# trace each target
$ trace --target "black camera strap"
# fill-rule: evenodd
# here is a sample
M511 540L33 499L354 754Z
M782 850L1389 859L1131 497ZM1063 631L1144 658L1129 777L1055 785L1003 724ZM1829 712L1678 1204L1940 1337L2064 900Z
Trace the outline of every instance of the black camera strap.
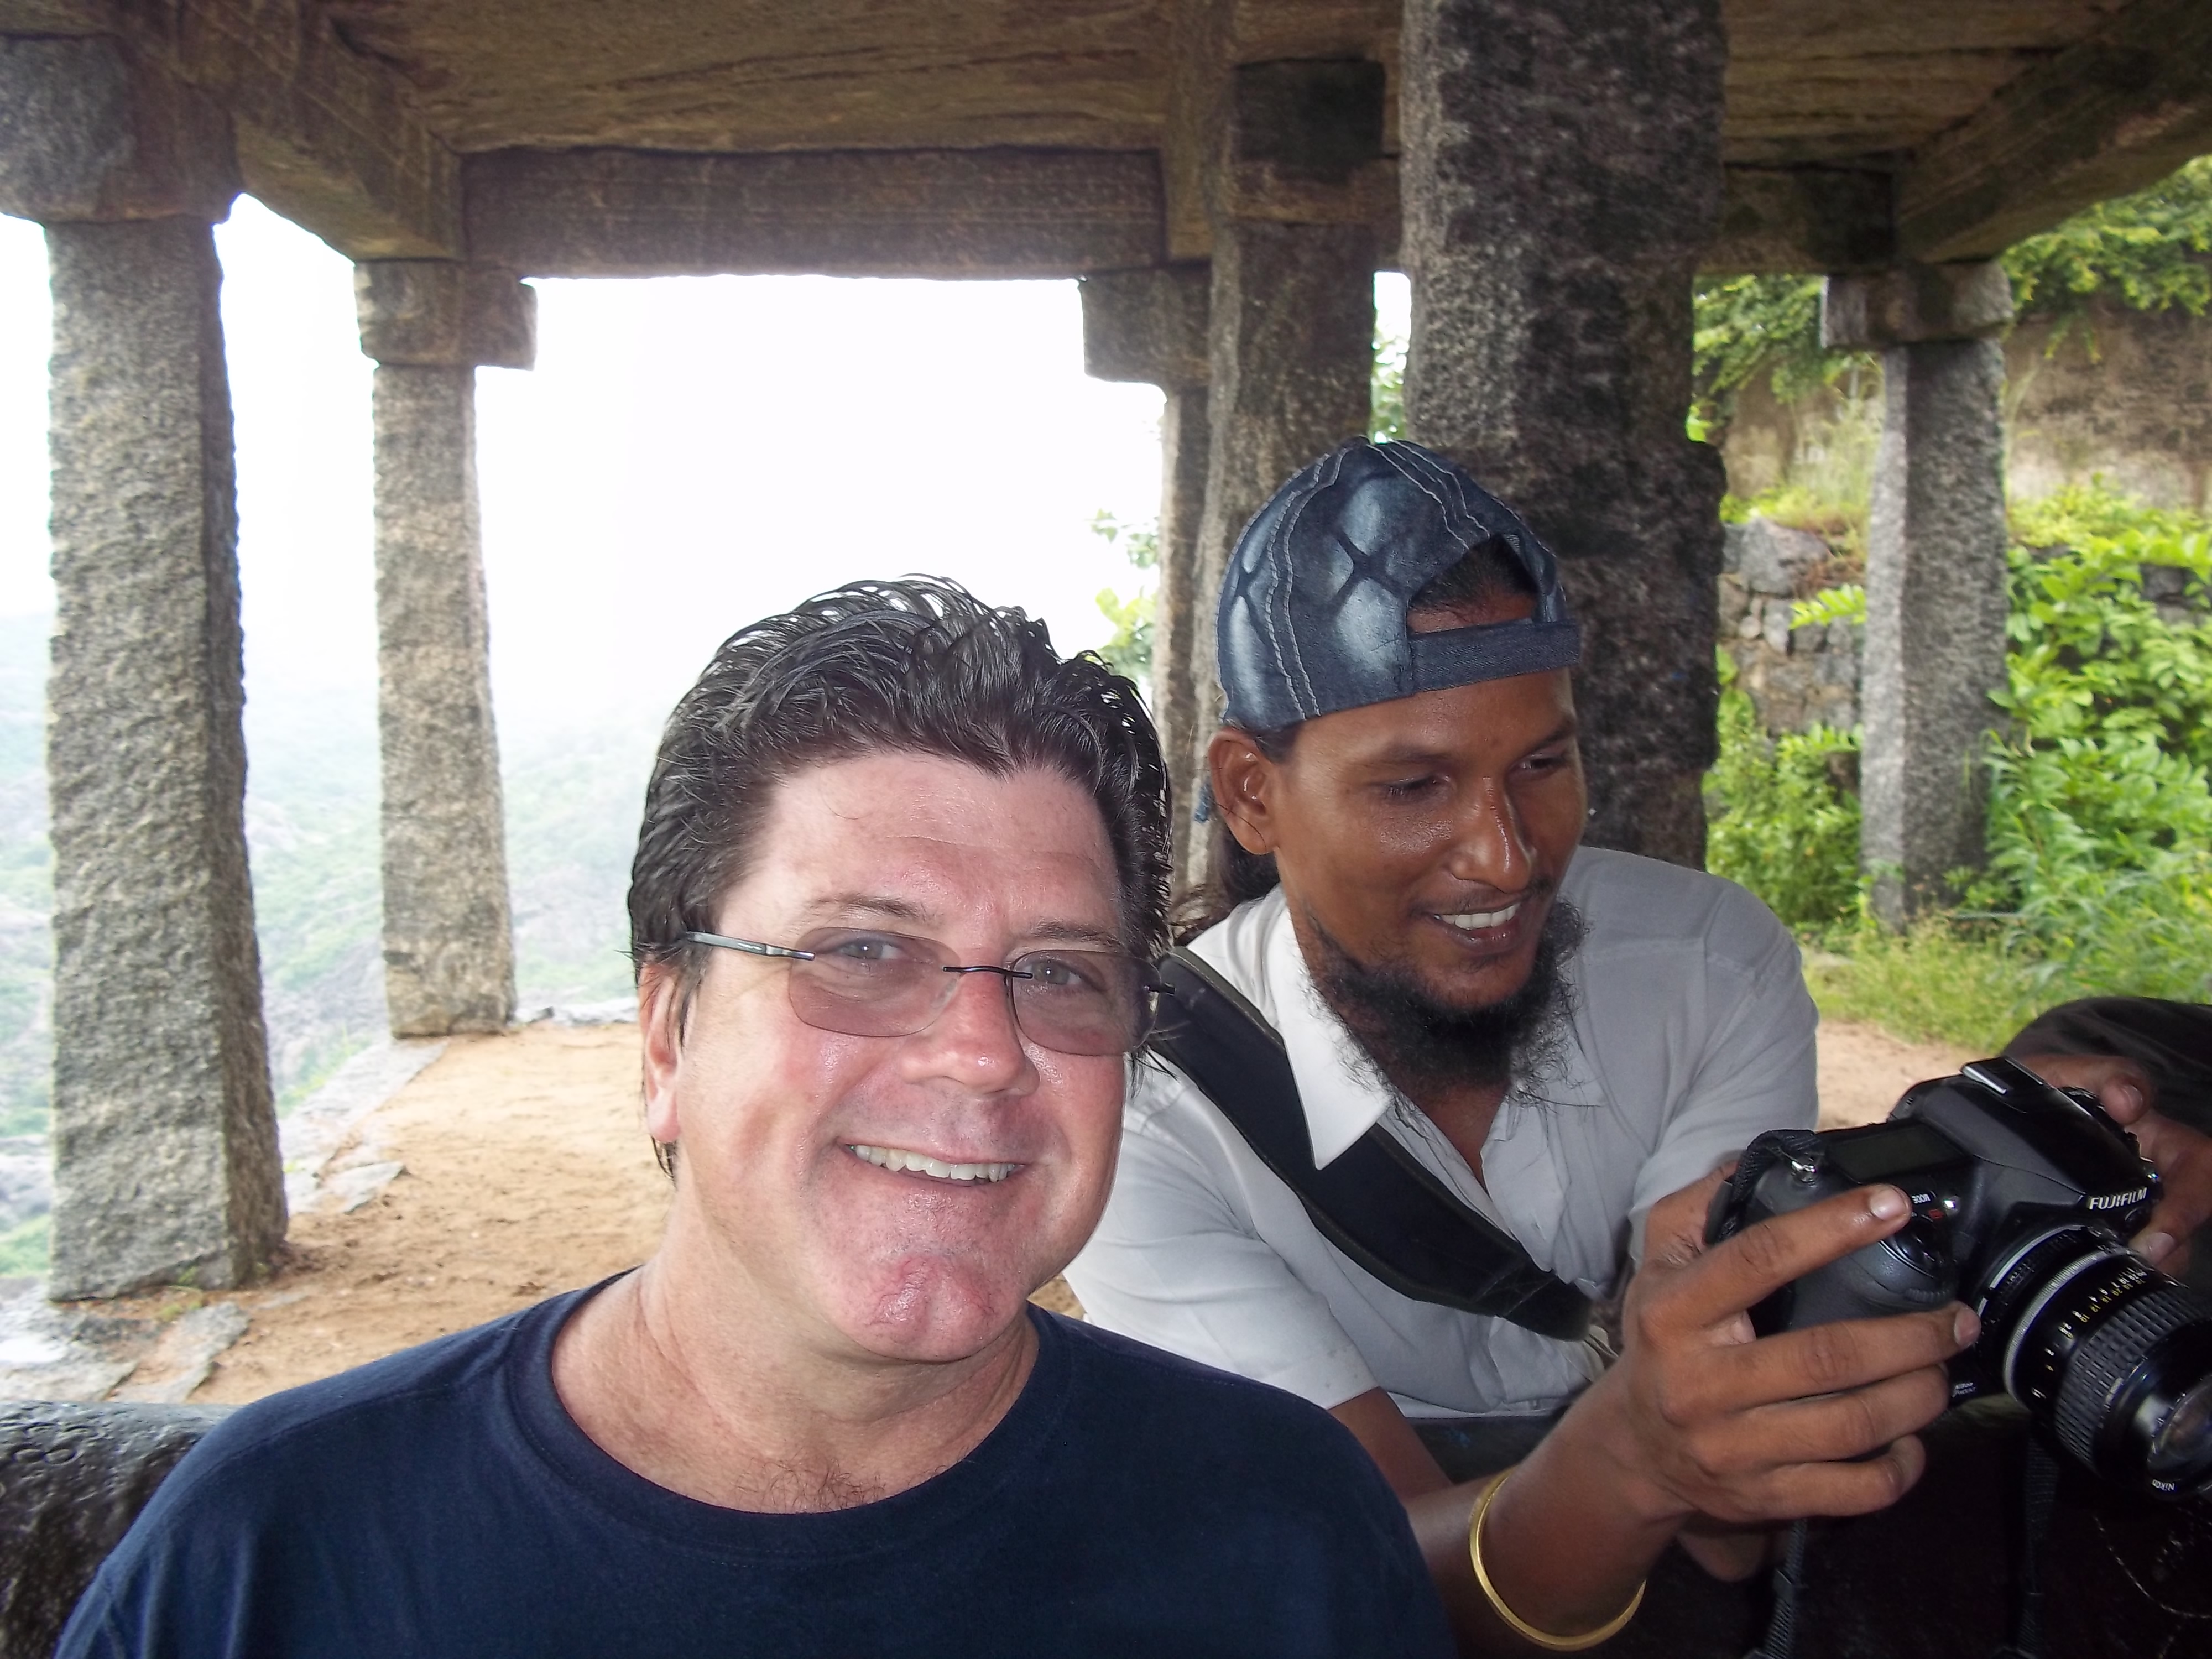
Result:
M1589 1328L1592 1306L1583 1292L1536 1266L1519 1242L1459 1199L1378 1123L1324 1169L1317 1169L1295 1078L1280 1036L1237 989L1194 953L1178 948L1160 963L1160 980L1173 994L1150 1046L1182 1071L1219 1109L1261 1160L1295 1192L1323 1237L1358 1265L1402 1296L1482 1316L1505 1319L1549 1338L1579 1341Z

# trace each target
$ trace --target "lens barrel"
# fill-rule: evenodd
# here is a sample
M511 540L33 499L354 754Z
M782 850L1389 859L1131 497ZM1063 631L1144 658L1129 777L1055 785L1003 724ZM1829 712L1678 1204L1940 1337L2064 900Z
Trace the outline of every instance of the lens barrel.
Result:
M1985 1340L2002 1345L2003 1382L2073 1455L2118 1484L2162 1497L2180 1497L2212 1487L2212 1302L2158 1272L2111 1236L2092 1228L2053 1231L2015 1255L1984 1304Z

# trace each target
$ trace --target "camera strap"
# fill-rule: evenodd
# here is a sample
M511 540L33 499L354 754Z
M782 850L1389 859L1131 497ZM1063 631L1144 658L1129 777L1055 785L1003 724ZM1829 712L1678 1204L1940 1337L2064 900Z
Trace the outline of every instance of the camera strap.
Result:
M1316 1168L1297 1082L1281 1038L1234 987L1194 954L1178 947L1160 963L1160 980L1173 994L1150 1044L1212 1101L1267 1167L1292 1189L1325 1239L1371 1275L1405 1297L1513 1322L1556 1340L1578 1341L1589 1330L1593 1309L1584 1294L1537 1266L1517 1240L1460 1200L1378 1123L1325 1168Z

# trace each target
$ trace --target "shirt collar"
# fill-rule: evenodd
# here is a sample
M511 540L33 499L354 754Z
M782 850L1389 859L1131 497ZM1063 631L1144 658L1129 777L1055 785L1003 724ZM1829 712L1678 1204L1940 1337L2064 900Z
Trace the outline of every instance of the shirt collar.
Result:
M1319 993L1299 947L1281 889L1250 902L1192 943L1192 948L1233 983L1273 1024L1284 1044L1296 1080L1316 1167L1326 1167L1352 1146L1389 1110L1396 1094Z

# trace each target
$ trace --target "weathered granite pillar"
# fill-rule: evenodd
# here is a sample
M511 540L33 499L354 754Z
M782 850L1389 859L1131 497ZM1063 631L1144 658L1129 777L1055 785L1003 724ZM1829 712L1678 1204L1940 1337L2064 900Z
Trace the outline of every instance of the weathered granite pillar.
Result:
M1213 617L1230 550L1247 522L1291 474L1348 437L1364 434L1370 419L1377 201L1389 179L1382 161L1383 72L1382 64L1352 59L1247 64L1235 69L1214 184L1207 412L1210 431L1205 500L1192 574L1195 620L1188 650L1194 701L1190 752L1170 759L1175 775L1203 779L1206 750L1221 711ZM1203 879L1206 836L1192 832L1178 879L1187 884Z
M1200 594L1195 569L1210 443L1207 414L1209 269L1201 263L1093 275L1081 283L1086 373L1103 380L1152 384L1165 394L1161 424L1163 475L1158 530L1159 578L1155 598L1151 706L1170 771L1172 851L1177 872L1187 867L1192 830L1189 810L1197 786L1191 767L1199 745L1196 711L1200 702L1192 677L1193 640L1211 627L1212 594Z
M506 271L428 260L366 262L356 269L363 352L378 362L374 389L376 558L380 649L382 866L386 1004L392 1034L411 1037L504 1029L514 1011L514 988L501 783L489 675L488 634L474 453L474 374L478 364L527 368L534 356L534 293Z
M1593 812L1589 841L1689 864L1703 860L1702 774L1716 756L1714 651L1723 472L1717 452L1685 435L1691 390L1692 280L1719 223L1724 38L1718 0L1406 0L1401 83L1403 254L1413 295L1405 404L1411 436L1452 454L1521 513L1556 551L1586 643L1577 689Z
M49 1289L57 1298L108 1295L173 1280L225 1288L256 1278L283 1236L285 1208L269 1075L243 817L246 763L232 434L211 222L224 216L238 186L227 123L219 112L137 64L112 40L87 39L0 40L0 210L46 224L54 307L50 399L52 563L58 607L48 699L55 953L53 1144L56 1170Z
M1923 905L1945 902L1949 872L1980 864L1984 855L1986 735L2000 720L1990 695L2004 684L2008 576L2001 404L2004 358L1996 340L2014 314L2008 278L1996 262L1976 262L1831 278L1823 296L1823 339L1829 345L1882 351L1885 408L1870 507L1866 586L1868 612L1863 684L1862 853L1878 915L1897 927Z

